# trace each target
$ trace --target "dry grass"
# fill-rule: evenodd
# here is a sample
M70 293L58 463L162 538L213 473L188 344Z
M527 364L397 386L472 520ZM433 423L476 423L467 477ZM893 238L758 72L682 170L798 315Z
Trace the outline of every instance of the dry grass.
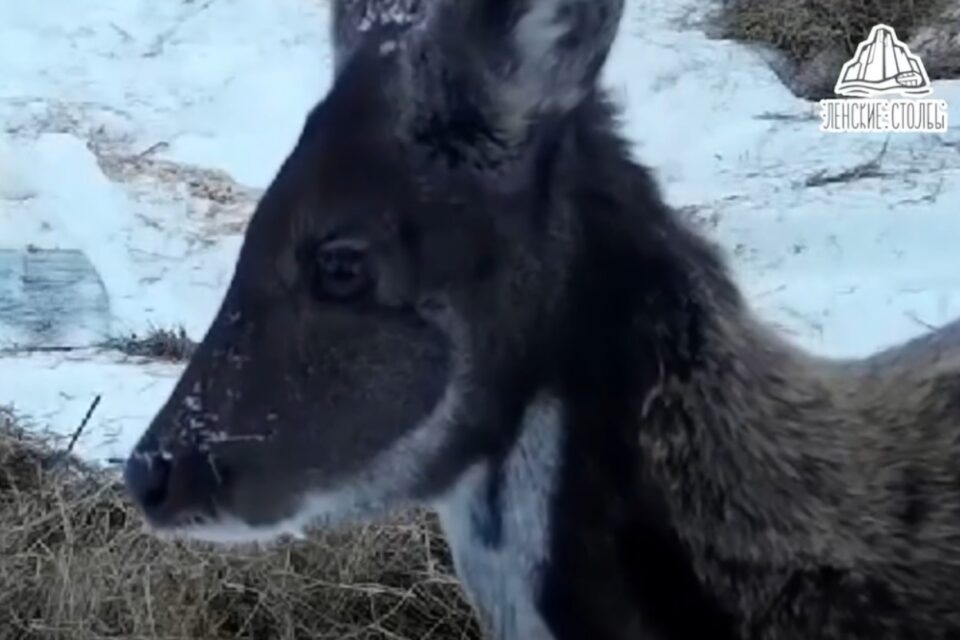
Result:
M432 518L421 514L381 526L329 533L303 542L284 544L268 549L220 550L201 545L159 541L144 532L111 471L89 468L74 460L59 466L50 440L20 428L9 410L0 409L0 634L0 638L126 639L225 638L292 639L310 638L401 639L478 638L475 623L450 572L448 553Z
M807 60L833 45L841 45L848 54L852 54L860 42L865 39L874 25L884 23L894 27L901 39L906 39L944 6L944 0L730 0L725 3L724 22L728 35L738 39L769 44L783 51L795 61Z
M841 66L855 51L858 44L866 38L874 24L883 23L893 26L901 40L907 41L919 29L933 21L943 12L948 0L725 0L719 20L722 36L768 45L783 53L787 59L787 68L782 71L795 93L811 98L832 97L831 90ZM937 77L935 70L942 68L936 60L924 60L932 77Z
M186 333L185 329L181 326L175 329L161 328L152 328L143 335L133 333L108 339L100 346L104 348L119 351L128 355L168 361L181 362L189 360L197 345Z

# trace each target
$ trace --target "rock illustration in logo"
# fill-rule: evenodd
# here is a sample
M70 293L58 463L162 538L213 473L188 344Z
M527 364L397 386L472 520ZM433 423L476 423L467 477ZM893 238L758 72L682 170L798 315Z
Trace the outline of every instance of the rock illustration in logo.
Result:
M844 64L835 88L836 94L844 96L860 97L895 93L905 95L924 95L930 93L930 82L922 61L910 52L909 47L898 39L893 28L881 24L873 27L867 39L859 44L853 58Z

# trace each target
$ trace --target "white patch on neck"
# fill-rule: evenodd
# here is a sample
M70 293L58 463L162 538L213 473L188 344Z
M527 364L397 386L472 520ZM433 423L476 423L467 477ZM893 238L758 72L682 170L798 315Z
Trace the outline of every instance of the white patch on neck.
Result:
M528 407L523 419L520 438L500 469L500 499L493 505L488 496L491 474L497 472L486 460L468 470L446 494L433 504L453 552L456 570L481 618L486 632L493 640L551 640L553 636L542 617L538 607L550 544L550 504L559 473L562 426L562 411L559 402L552 398L539 398ZM486 543L476 525L478 519L499 522L499 542L494 547Z

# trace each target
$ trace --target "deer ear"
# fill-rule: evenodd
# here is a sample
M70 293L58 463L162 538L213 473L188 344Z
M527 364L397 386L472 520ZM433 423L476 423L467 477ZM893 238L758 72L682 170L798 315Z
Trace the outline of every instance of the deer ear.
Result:
M425 20L426 4L431 0L331 0L331 37L333 45L335 74L339 74L346 62L367 37L374 33L382 34L392 32L398 33Z
M472 36L485 51L491 90L501 109L513 119L529 119L542 113L567 111L575 107L594 86L611 47L623 12L624 0L484 0L477 3Z
M409 48L410 70L415 86L412 92L420 120L428 123L430 131L420 137L442 141L450 157L486 167L510 165L510 159L523 156L531 127L546 116L560 115L577 107L593 89L611 48L623 13L624 0L435 0L428 21L412 40Z

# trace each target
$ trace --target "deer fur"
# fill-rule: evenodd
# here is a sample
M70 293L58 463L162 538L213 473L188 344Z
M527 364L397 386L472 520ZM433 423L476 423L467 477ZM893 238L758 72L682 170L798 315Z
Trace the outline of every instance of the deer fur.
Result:
M336 79L255 212L220 312L171 395L138 444L125 473L131 494L157 533L221 541L267 539L311 525L379 517L391 509L419 505L435 509L453 549L456 569L489 637L498 640L882 639L960 639L960 320L867 358L838 360L809 354L774 333L743 298L719 249L670 209L618 130L617 113L597 81L622 13L623 0L341 0L333 3Z

